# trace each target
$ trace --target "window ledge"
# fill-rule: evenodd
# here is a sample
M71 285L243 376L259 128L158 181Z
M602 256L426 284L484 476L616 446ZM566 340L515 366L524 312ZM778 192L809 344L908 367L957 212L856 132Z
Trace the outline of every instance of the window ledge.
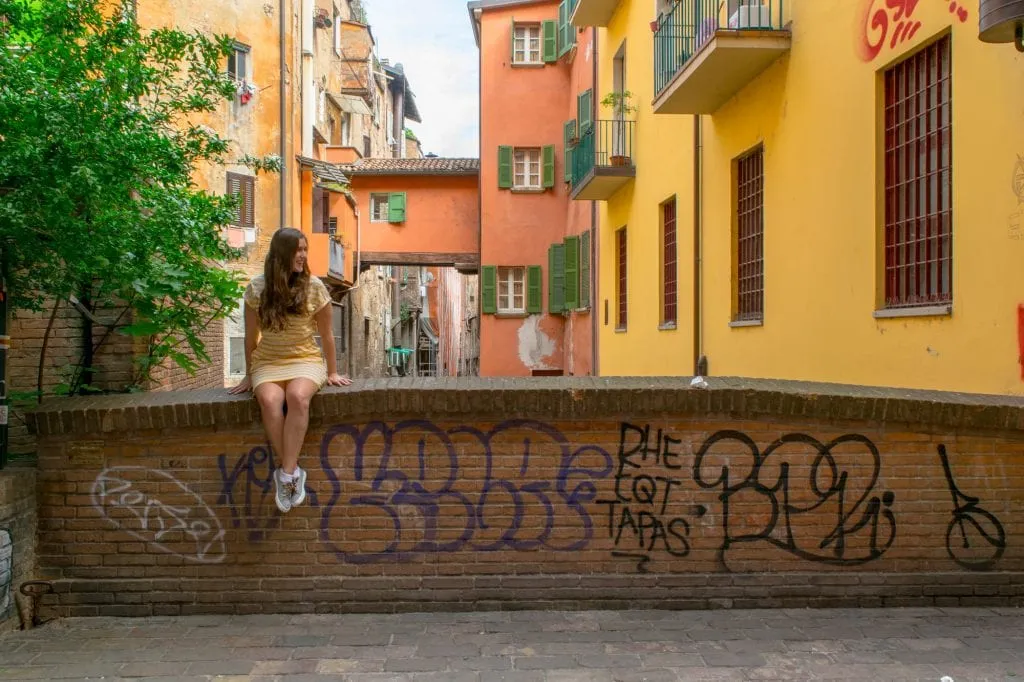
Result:
M754 327L762 327L764 324L763 319L758 319L756 320L734 320L729 322L729 326L733 328Z
M623 334L627 332L627 329L624 327L616 327L614 331L617 334Z
M514 68L543 68L547 64L542 61L540 62L512 62L511 65Z
M659 325L658 329L661 331L676 330L677 328L677 324L673 322L669 323L663 323Z
M500 312L493 314L499 318L525 318L529 316L529 313L523 312Z
M952 304L943 304L927 306L885 308L873 311L873 317L877 319L915 317L947 316L951 316L952 312Z
M510 189L513 193L532 194L537 194L545 192L547 188L539 187L535 188L531 187L514 187Z

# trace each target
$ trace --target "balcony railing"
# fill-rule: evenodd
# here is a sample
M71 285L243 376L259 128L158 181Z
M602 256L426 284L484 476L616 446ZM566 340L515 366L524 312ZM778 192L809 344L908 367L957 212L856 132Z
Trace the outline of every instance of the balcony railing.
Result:
M595 121L589 129L583 132L574 149L572 157L572 198L577 199L587 199L602 200L610 198L615 191L635 175L634 145L635 133L635 121L614 119Z
M784 0L678 0L671 11L659 19L654 36L655 94L660 93L667 88L677 73L720 31L784 31L783 12Z

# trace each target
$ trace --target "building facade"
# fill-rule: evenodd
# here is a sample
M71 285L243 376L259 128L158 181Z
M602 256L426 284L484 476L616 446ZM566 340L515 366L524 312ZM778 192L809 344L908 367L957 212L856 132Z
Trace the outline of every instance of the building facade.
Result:
M479 361L481 376L527 376L593 373L593 339L589 273L593 257L593 240L589 237L595 215L589 207L570 202L571 158L567 151L570 141L567 121L577 116L577 108L589 106L576 95L590 87L594 73L594 49L591 30L577 31L568 24L569 0L478 0L469 3L472 26L480 54L480 338Z
M1024 299L1024 236L1021 226L1024 132L1016 122L1024 97L1001 86L1019 74L1023 59L1011 48L978 42L976 10L970 3L929 0L895 5L879 0L840 1L781 0L578 0L571 19L575 25L599 27L599 96L629 90L635 107L635 176L606 194L601 205L599 297L609 314L600 325L600 369L606 375L682 375L702 373L1010 394L1023 394L1021 304Z

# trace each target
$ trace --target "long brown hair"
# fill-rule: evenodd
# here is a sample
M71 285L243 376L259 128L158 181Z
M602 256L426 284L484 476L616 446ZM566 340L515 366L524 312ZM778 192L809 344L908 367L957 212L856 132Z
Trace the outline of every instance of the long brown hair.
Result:
M264 271L265 286L261 296L259 308L259 319L262 328L268 330L280 330L284 328L287 316L305 313L310 272L307 259L302 272L293 272L293 262L301 241L306 239L302 232L293 228L281 228L273 235L265 262Z

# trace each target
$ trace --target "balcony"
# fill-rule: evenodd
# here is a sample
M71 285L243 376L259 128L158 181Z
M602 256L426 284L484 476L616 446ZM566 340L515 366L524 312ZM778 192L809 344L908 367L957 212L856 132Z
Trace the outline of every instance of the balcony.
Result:
M621 0L568 0L570 23L578 27L586 27L590 26L601 27L607 26Z
M608 200L624 185L635 177L634 140L635 122L626 120L597 120L580 138L572 151L571 198L577 200Z
M784 20L784 0L678 0L671 12L658 19L654 37L655 91L654 112L664 114L711 114L753 80L773 62L790 49L791 35Z

